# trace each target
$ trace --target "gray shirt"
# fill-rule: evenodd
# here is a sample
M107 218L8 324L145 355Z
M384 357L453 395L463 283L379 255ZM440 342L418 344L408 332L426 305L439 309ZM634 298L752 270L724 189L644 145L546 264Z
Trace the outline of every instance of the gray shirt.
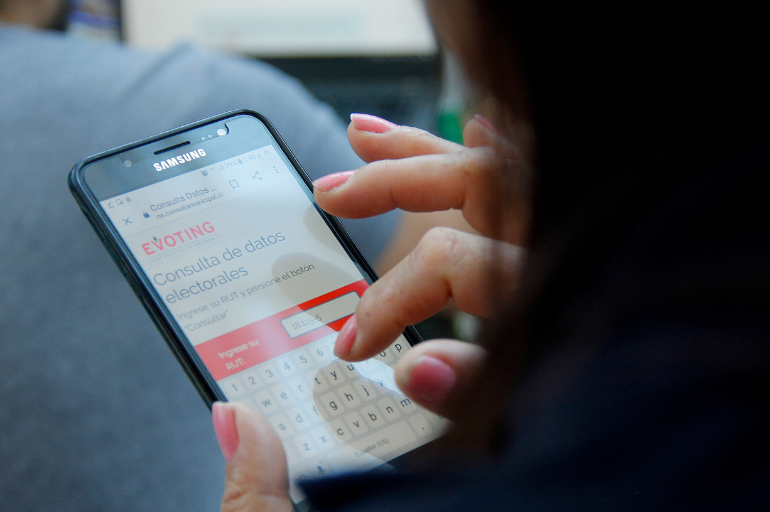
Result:
M209 413L69 195L65 177L74 163L87 155L231 109L250 108L264 113L275 125L311 177L358 167L361 163L348 147L342 123L329 108L317 102L295 81L261 63L217 56L184 45L166 54L133 51L116 45L86 42L55 34L28 31L1 25L0 32L0 168L2 174L0 214L0 433L0 510L154 510L217 510L222 487L224 463L215 441ZM388 241L398 217L392 215L348 226L354 239L370 258L376 257Z

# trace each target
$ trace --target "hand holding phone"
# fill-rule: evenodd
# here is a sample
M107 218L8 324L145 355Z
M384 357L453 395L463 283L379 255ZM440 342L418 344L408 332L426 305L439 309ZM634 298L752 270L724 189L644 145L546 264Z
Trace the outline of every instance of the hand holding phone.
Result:
M401 263L369 288L357 308L359 345L350 357L359 359L368 351L378 351L377 342L387 346L399 331L398 326L421 320L441 308L451 296L465 311L489 315L493 305L484 297L495 297L486 287L490 263L502 265L497 274L515 283L522 260L523 250L508 244L495 242L479 237L443 229L434 232L422 241L408 261ZM353 173L345 172L316 181L314 189L316 200L326 209L356 218L397 206L418 211L440 206L435 201L452 201L450 194L434 198L424 196L424 190L442 187L473 192L473 182L467 183L461 170L468 161L467 156L456 154L465 149L413 129L395 129L375 135L356 125L355 115L348 135L358 154L373 163ZM439 414L461 414L464 408L458 400L465 397L483 364L485 353L478 345L450 340L434 340L419 344L402 357L396 369L399 385L412 400ZM237 428L215 416L214 423L228 461L228 488L243 489L243 494L224 493L223 506L229 510L264 510L264 494L270 495L271 505L276 505L275 497L281 495L280 488L264 489L264 483L280 481L281 474L274 464L265 464L256 454L270 451L270 433L263 428L261 418L240 407L224 405L217 409L232 408L228 421L237 421ZM495 133L476 133L475 141L491 146L489 139ZM484 213L467 204L463 206L472 219ZM384 154L401 159L380 164L375 161ZM465 133L484 130L484 126L471 122ZM227 433L244 433L236 439ZM443 237L450 237L454 242L448 245ZM399 290L398 295L389 294L389 290ZM488 162L486 155L474 155ZM403 148L408 148L413 154L406 155ZM453 247L456 251L447 253L447 247Z
M446 421L414 404L396 387L392 367L418 339L411 328L369 361L346 363L332 356L335 336L376 276L337 221L316 207L307 177L273 128L257 113L242 111L219 116L86 159L73 169L69 182L77 201L206 402L238 399L262 412L281 438L287 454L293 501L303 500L298 482L348 469L372 469L414 450L439 435Z

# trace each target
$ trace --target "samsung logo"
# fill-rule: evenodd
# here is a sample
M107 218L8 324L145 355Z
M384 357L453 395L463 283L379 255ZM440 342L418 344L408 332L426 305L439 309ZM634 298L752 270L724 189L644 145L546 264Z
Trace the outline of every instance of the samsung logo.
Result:
M186 153L182 155L153 164L156 171L161 171L184 163L189 162L195 159L206 156L206 152L202 149L198 149L198 150Z

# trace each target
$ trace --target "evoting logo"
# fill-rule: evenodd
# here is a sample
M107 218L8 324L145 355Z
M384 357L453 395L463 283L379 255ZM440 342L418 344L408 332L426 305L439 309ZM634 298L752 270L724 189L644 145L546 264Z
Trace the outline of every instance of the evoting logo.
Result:
M195 159L206 156L206 152L202 149L198 149L198 150L186 153L182 155L153 164L156 171L161 171L184 163L189 162Z
M147 255L152 255L174 247L188 243L215 231L214 227L209 221L204 223L160 237L154 236L151 241L143 244L141 246Z

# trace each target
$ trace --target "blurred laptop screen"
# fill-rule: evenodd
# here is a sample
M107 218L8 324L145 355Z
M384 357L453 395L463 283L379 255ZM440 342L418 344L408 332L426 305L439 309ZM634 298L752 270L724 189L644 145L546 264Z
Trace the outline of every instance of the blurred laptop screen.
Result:
M188 0L123 0L121 4L124 39L131 45L147 48L164 49L182 40L191 41L203 46L260 57L315 57L425 56L435 54L437 48L421 0Z

